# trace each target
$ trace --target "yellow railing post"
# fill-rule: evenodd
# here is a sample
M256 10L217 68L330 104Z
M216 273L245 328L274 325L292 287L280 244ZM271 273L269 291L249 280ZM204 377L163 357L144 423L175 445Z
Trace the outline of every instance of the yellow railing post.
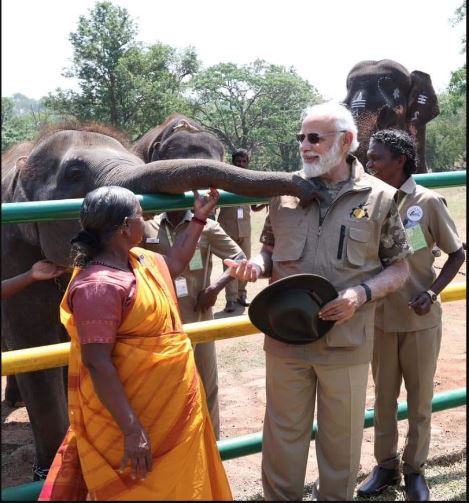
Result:
M2 353L2 375L10 375L18 373L35 371L64 366L68 364L68 357L70 349L70 342L6 352ZM184 325L184 329L193 343L200 343L248 335L258 333L258 329L251 323L247 315L199 322ZM450 285L441 292L441 302L460 300L466 298L466 284L462 282Z

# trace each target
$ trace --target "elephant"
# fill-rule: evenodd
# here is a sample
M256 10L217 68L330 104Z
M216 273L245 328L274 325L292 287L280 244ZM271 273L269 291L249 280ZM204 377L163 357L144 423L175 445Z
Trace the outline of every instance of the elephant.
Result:
M167 117L162 124L155 127L142 136L132 147L132 151L146 163L148 163L159 160L181 158L196 158L211 159L223 161L224 157L224 146L214 135L204 130L200 124L193 120L179 113L175 113Z
M355 153L362 164L366 165L366 155L371 135L378 130L388 128L397 128L405 130L412 135L416 143L416 156L417 173L423 173L428 172L425 159L425 136L426 124L439 114L438 102L429 74L417 70L410 73L404 66L392 60L385 59L377 61L371 60L362 61L353 66L347 77L346 84L347 94L344 102L351 111L357 123L359 147Z
M86 125L73 123L47 128L32 142L15 146L2 156L2 199L4 203L81 198L96 187L108 185L123 186L138 194L160 192L179 194L188 190L215 187L247 196L268 197L284 194L297 196L305 205L317 196L311 184L297 175L289 173L255 172L235 167L217 160L201 158L197 159L160 160L145 164L131 149L117 133L101 125ZM49 345L67 341L68 337L59 320L59 305L70 277L61 276L57 281L42 281L30 286L15 296L2 301L2 342L5 349L10 350ZM16 378L21 395L27 407L35 443L37 468L35 478L42 478L65 435L68 425L65 374L65 367L18 374ZM2 224L2 280L27 271L35 261L46 258L62 266L69 266L70 239L79 231L79 220L50 221Z

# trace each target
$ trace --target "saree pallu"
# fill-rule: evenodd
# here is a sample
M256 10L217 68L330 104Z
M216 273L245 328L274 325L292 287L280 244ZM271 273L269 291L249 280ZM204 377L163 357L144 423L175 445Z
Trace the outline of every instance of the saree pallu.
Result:
M68 288L61 305L61 319L72 339L69 366L69 406L70 428L56 455L38 500L175 500L231 500L232 496L216 443L202 387L199 381L189 337L183 332L173 287L166 265L160 256L139 248L133 248L128 255L136 278L136 294L134 304L118 330L112 358L130 405L151 439L153 467L144 480L132 480L128 466L122 474L118 471L123 455L123 434L111 415L97 397L89 372L82 364L76 326L67 302ZM79 271L75 269L70 285Z

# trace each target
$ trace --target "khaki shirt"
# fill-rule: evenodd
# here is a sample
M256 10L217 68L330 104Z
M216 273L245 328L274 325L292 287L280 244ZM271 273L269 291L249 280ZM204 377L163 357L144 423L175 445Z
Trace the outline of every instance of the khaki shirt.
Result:
M186 279L188 295L177 298L183 322L188 323L213 319L213 313L211 308L203 312L194 310L199 293L210 284L210 279L212 268L212 253L222 259L229 258L235 258L243 250L227 235L216 221L207 218L207 223L202 231L194 257L200 252L200 260L190 263L179 276ZM166 212L156 216L151 220L145 222L145 231L143 247L161 254L166 255L174 242L189 224L193 215L192 212L188 211L176 228L172 226L167 217Z
M250 237L251 233L251 222L250 218L251 210L249 204L236 207L224 207L220 208L217 220L219 222L223 229L231 238L236 239L244 237Z
M351 176L336 195L317 178L310 180L329 203L328 208L321 208L325 204L315 201L306 208L300 207L297 197L283 196L273 198L269 206L269 213L261 237L261 242L273 246L271 282L293 274L306 273L318 274L328 279L339 290L355 286L379 273L383 267L407 256L411 253L394 199L395 189L380 180L365 173L362 165L351 155L348 160L351 165ZM294 345L281 342L266 336L264 347L266 351L284 357L300 358L311 363L346 364L366 363L371 360L374 329L375 302L369 302L360 307L351 319L340 325L335 325L322 339L306 345Z
M412 233L413 239L409 239L411 246L414 245L413 254L408 260L410 268L410 276L405 285L397 291L380 300L376 310L376 326L386 332L404 332L421 330L438 326L441 322L441 306L439 302L432 304L430 312L424 315L417 315L414 310L408 307L409 300L417 294L429 290L436 277L432 249L435 244L447 254L453 253L459 249L462 245L457 233L456 227L450 215L444 198L435 192L416 184L411 176L398 190L398 205L401 218L406 229Z

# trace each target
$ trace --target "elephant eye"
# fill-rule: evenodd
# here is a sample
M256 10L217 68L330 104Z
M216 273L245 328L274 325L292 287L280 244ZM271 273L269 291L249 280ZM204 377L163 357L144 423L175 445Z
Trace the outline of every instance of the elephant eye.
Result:
M81 161L75 161L68 164L65 170L65 178L70 181L77 182L82 180L84 176L85 168L85 164Z

